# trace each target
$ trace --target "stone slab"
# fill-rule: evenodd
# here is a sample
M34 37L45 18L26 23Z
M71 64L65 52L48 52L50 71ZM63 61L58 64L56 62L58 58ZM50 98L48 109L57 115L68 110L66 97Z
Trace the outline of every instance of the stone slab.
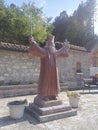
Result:
M41 107L47 107L61 105L62 104L62 100L61 99L53 100L46 101L37 96L36 96L34 100L34 103L40 106Z
M51 114L45 115L41 115L33 109L30 107L26 107L26 111L32 116L36 118L38 121L42 123L42 122L46 122L59 119L68 117L77 115L77 110L76 109L72 109L67 111L59 112Z
M38 113L41 115L46 115L60 112L67 111L72 109L70 105L64 104L59 105L57 106L43 107L39 107L39 106L33 103L29 104L29 107L33 109Z

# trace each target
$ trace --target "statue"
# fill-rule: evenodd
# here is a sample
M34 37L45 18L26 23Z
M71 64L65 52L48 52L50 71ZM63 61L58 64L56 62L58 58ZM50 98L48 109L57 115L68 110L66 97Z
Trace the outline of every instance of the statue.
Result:
M47 38L46 44L44 48L39 47L39 46L33 38L32 36L29 40L30 40L31 47L30 45L29 54L32 56L36 56L40 58L41 60L40 73L38 89L38 97L39 97L44 100L46 101L53 100L57 99L59 91L60 91L59 79L57 66L56 65L56 59L62 57L67 57L68 55L69 50L70 46L66 40L62 48L58 50L56 50L54 42L54 37L53 35L49 35Z

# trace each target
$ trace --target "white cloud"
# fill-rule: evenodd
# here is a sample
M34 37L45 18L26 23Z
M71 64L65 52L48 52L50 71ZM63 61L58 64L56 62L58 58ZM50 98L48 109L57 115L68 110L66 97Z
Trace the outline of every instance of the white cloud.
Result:
M44 8L45 6L46 8L47 4L46 0L38 0L38 2L39 6Z

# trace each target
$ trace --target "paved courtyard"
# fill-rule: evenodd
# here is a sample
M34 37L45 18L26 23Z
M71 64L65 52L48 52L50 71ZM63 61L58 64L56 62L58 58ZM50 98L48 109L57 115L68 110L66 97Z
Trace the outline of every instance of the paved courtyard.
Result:
M27 98L28 102L33 102L33 100L36 95L24 96L19 97L3 98L0 99L0 107L1 105L0 112L0 130L98 130L98 90L91 90L91 93L88 93L88 91L84 91L86 92L83 94L81 89L80 93L81 91L80 105L79 103L78 114L76 116L60 119L44 123L38 123L36 120L26 113L25 113L23 118L22 119L14 120L9 117L9 110L7 106L7 103L10 101ZM66 104L67 102L68 104L68 99L65 92L61 92L60 95L60 96Z

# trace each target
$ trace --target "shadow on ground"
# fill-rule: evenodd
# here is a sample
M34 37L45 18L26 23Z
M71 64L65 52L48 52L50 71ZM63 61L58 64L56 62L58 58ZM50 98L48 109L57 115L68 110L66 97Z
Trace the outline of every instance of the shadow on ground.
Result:
M11 119L10 116L1 117L0 120L0 127L3 127L9 125L16 124L22 122L27 121L31 124L36 125L40 123L34 118L30 116L25 112L24 116L22 117L24 118L19 119L15 120L17 119Z

